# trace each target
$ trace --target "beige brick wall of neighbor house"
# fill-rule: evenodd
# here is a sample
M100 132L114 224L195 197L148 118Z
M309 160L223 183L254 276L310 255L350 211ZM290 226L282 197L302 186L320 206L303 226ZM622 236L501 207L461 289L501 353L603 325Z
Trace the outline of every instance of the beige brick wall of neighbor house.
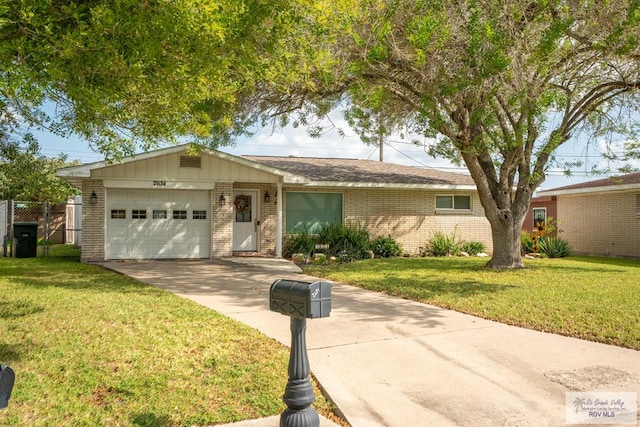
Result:
M435 209L435 194L453 194L449 191L400 190L396 189L350 189L343 192L344 218L346 224L360 224L369 230L372 238L391 235L398 241L409 254L417 254L420 247L424 247L433 232L440 231L448 234L457 229L459 237L466 241L480 241L484 243L487 252L492 252L491 230L477 195L471 192L458 192L454 194L472 196L472 212L442 212ZM334 188L319 188L314 191L337 192Z
M105 191L102 180L84 180L82 184L82 198L83 202L82 217L82 227L83 239L81 254L81 262L97 262L104 261L105 255L105 229L104 225L105 215ZM97 198L97 202L94 206L90 202L90 198L93 191L95 191Z
M558 235L571 244L575 253L607 256L640 258L640 216L636 215L638 191L635 192L614 192L601 194L579 195L564 195L558 196L558 229L562 232Z

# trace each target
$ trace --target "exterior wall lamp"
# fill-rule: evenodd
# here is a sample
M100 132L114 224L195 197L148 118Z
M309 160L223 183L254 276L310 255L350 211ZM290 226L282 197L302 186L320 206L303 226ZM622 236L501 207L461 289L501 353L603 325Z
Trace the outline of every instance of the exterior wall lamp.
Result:
M226 199L224 195L224 193L222 193L219 198L218 203L219 201L219 206L224 206L226 203Z
M264 197L264 201L265 203L269 203L270 201L270 195L268 191L265 191Z
M92 191L92 193L90 197L90 204L94 205L97 204L98 199L96 194L95 191Z

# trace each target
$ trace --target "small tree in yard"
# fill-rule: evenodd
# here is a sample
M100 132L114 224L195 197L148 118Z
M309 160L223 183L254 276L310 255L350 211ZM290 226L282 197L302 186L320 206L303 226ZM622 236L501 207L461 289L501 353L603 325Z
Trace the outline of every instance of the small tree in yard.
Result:
M53 203L64 202L70 196L78 194L78 190L57 176L55 171L60 168L73 165L78 163L67 162L66 156L62 155L52 158L41 155L38 143L27 134L24 145L4 137L0 142L0 200L45 201Z

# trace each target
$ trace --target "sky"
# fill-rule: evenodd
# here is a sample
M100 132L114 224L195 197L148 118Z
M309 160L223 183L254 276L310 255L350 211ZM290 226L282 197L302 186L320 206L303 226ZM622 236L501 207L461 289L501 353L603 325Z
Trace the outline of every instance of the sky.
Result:
M251 137L244 137L237 140L234 146L220 147L220 151L235 155L253 155L347 158L379 160L380 154L378 147L364 144L354 132L350 129L338 115L331 118L333 123L344 131L345 136L340 136L337 129L330 130L319 138L310 138L303 128L263 129ZM559 187L603 178L603 175L593 175L586 173L594 163L605 165L598 151L600 144L585 150L585 142L578 139L568 141L555 154L563 161L583 160L584 165L572 171L572 176L568 177L559 169L549 171L547 178L539 190ZM434 159L427 154L423 145L417 145L399 137L390 136L386 141L383 151L384 162L420 167L425 167L452 172L468 173L465 167L458 167L443 159ZM100 161L105 158L93 150L87 142L75 136L64 138L42 131L32 130L40 143L42 155L55 156L60 153L66 154L69 160L79 159L83 163ZM636 161L635 166L640 168L640 161Z

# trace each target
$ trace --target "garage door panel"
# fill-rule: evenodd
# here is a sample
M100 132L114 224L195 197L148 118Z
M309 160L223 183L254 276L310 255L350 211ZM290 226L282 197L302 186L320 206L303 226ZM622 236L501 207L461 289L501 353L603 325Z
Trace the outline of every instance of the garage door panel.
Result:
M135 259L142 259L148 257L148 244L140 242L134 242L129 245L129 257Z
M129 232L127 228L115 227L114 226L110 233L111 240L117 239L119 238L128 239L129 237Z
M121 254L117 257L110 258L113 259L125 259L129 258L128 254L129 252L128 247L128 243L124 242L125 243L113 242L108 245L108 247L109 251L115 254Z
M151 226L149 232L150 235L154 237L154 239L162 239L162 241L166 240L170 236L168 228L165 226L161 227L155 226Z
M209 258L211 252L210 191L182 190L141 190L107 189L107 239L106 247L107 259L185 258ZM110 209L126 209L126 217L121 219L111 218ZM205 219L193 219L193 210L204 211ZM181 211L178 215L186 215L185 219L174 219L174 211ZM142 216L147 218L133 218L135 209L135 216Z
M152 252L156 254L158 258L166 258L170 257L171 254L170 245L166 244L151 244Z

